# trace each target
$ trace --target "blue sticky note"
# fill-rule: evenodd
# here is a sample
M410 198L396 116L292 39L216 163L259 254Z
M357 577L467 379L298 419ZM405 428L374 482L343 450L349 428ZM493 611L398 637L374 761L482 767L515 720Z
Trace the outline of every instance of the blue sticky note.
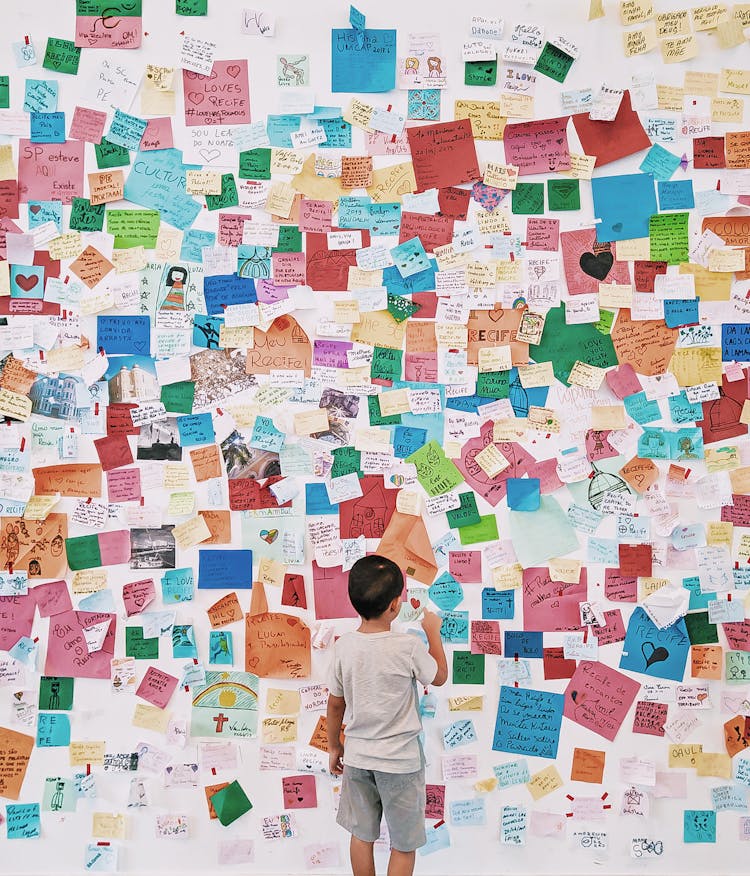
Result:
M418 849L419 854L423 856L428 855L441 850L449 848L451 844L448 825L444 823L438 823L435 827L426 831L426 843Z
M194 593L194 576L192 567L172 569L167 569L161 579L162 595L162 599L165 605L179 602L192 601Z
M33 639L27 636L21 636L15 644L10 648L8 652L13 659L27 666L33 670L35 667L36 660L37 646Z
M180 254L181 261L191 261L197 263L202 263L202 251L203 247L214 247L216 240L216 236L215 232L191 228L185 231L182 242Z
M48 113L57 111L59 84L57 80L42 80L26 79L25 84L25 93L23 111L28 113L37 112Z
M429 269L430 263L423 245L419 237L414 237L391 249L390 252L396 267L402 277L407 278Z
M682 159L657 143L652 146L641 164L639 168L644 174L648 174L657 180L669 180L680 165Z
M442 620L440 632L442 641L459 644L467 644L469 632L469 611L439 611L438 614Z
M479 826L484 825L486 820L485 813L485 802L483 797L452 801L450 804L450 815L451 823L457 826Z
M110 589L106 588L82 598L78 604L78 608L83 611L103 613L116 613L116 607L113 594Z
M704 593L701 592L699 576L691 576L682 579L682 586L690 591L690 600L688 610L690 611L707 608L709 601L715 599L716 595L710 592Z
M420 428L406 427L402 425L398 425L394 427L393 445L394 449L394 456L398 458L405 458L427 443L427 430Z
M461 746L469 744L477 740L477 736L473 723L470 719L462 719L449 724L443 731L443 740L445 748L449 750Z
M66 141L65 128L65 112L32 112L30 115L30 141L36 143L62 143Z
M664 317L666 325L670 328L676 328L682 326L696 324L699 322L699 298L693 299L664 299Z
M564 704L564 695L547 691L512 687L503 685L501 688L492 750L555 759L557 754Z
M675 425L692 422L697 422L703 419L703 410L700 402L692 403L688 400L685 390L681 390L678 395L668 397L668 402L670 417Z
M499 591L489 587L482 590L482 619L512 619L514 616L514 590L508 590Z
M271 418L258 415L255 420L250 441L250 446L273 452L279 452L284 445L286 434L276 428Z
M219 349L220 329L224 322L224 318L215 316L211 317L200 314L193 314L193 323L192 342L194 346L204 348L215 349Z
M331 93L380 93L394 90L396 83L396 30L366 29L362 30L348 29L332 29L332 80Z
M8 839L28 839L40 836L40 803L23 803L21 804L6 804L6 835Z
M750 589L750 568L745 567L743 568L736 568L732 570L734 589ZM715 594L708 593L704 596L715 598ZM692 607L692 595L691 597L691 609Z
M25 298L42 299L44 295L44 268L40 266L30 266L10 265L10 294L12 298Z
M657 206L653 180L649 175L641 173L593 178L591 182L595 216L602 220L596 226L596 237L599 242L614 241L649 237L649 217L657 212Z
M498 781L500 787L509 787L515 785L528 783L531 779L530 772L526 759L520 759L515 761L510 761L493 767L493 771Z
M163 149L137 153L124 187L124 199L147 208L160 211L162 221L183 230L189 227L201 210L200 204L186 193L186 171L190 169L201 169L194 165L183 165L181 151L174 149Z
M301 124L301 116L297 115L269 115L267 118L267 133L271 147L286 148L293 148L293 143L291 138L291 134L300 130Z
M507 495L508 507L514 510L528 512L533 512L539 510L541 497L540 488L540 478L508 478L506 482L507 484Z
M355 196L349 195L340 197L338 206L337 223L338 227L345 229L366 229L369 225L369 207L371 203L371 199L367 196Z
M328 493L324 483L305 483L306 507L306 515L310 516L321 515L339 515L339 510L338 504L331 504L328 497Z
M657 188L660 211L679 210L686 210L693 209L695 205L692 179L687 179L681 180L660 180L657 184Z
M209 663L216 665L233 665L233 649L232 632L227 630L211 630L209 641Z
M516 630L505 630L504 635L504 654L508 657L530 658L543 659L543 633L538 631Z
M245 549L217 549L213 550L203 549L199 551L199 562L198 585L199 589L252 589L252 551Z
M625 397L623 403L627 414L638 423L642 425L661 419L661 412L657 400L650 400L646 397L646 393L642 391Z
M229 275L204 276L203 291L207 314L212 315L221 315L225 307L232 305L257 302L257 297L255 283L251 277L241 277L236 274Z
M722 361L748 361L750 358L750 325L734 323L724 323L722 326Z
M683 843L716 843L716 812L713 810L684 810L684 820Z
M30 201L27 203L28 215L28 225L30 230L50 221L54 222L59 232L62 233L63 216L62 201L58 200L54 201Z
M197 659L198 655L195 639L194 628L192 624L174 624L172 627L172 642L173 658L182 658Z
M108 141L131 151L135 151L139 149L141 139L147 127L147 121L123 112L116 108L109 130L105 136Z
M326 135L326 139L323 143L319 144L319 148L326 148L347 149L352 148L352 126L341 117L327 119L319 119L318 123L323 129Z
M451 611L457 607L464 598L464 593L460 583L448 572L443 572L428 589L428 595L431 601L440 609L447 611Z
M408 277L403 277L395 265L384 269L382 277L382 283L390 294L407 295L416 292L435 290L435 275L438 268L436 259L429 259L429 267L421 272Z
M368 228L373 235L398 235L401 221L401 204L397 203L374 203L368 204L367 211L369 224Z
M141 315L137 316L98 315L97 320L97 348L105 351L107 355L126 355L133 354L150 355L150 317Z
M350 5L350 9L349 20L352 27L359 30L364 30L366 26L366 16L352 5Z
M629 621L619 666L622 669L658 678L682 682L691 645L683 619L679 619L675 624L660 630L650 619L643 608L639 606L634 609Z
M36 745L40 747L64 747L70 745L71 730L69 716L65 714L40 712L38 715Z
M177 422L180 438L180 444L184 447L206 444L213 444L215 441L215 435L213 425L213 419L211 413L203 413L199 414L186 415L177 417Z

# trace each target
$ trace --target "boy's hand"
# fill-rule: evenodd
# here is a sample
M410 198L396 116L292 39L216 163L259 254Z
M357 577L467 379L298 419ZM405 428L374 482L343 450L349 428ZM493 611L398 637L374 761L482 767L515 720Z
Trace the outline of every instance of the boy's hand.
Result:
M423 629L428 636L431 634L439 634L442 623L442 619L436 614L428 609L424 609L421 625Z
M337 775L341 775L343 772L343 757L344 751L343 746L339 745L329 749L329 769L332 774Z

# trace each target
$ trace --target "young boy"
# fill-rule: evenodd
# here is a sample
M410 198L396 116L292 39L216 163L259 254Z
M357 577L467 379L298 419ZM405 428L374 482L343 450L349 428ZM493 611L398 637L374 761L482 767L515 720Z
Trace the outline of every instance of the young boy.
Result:
M441 618L426 610L421 623L429 644L428 649L416 635L391 632L391 624L400 612L404 582L400 568L388 558L374 555L357 560L349 573L348 588L350 601L362 620L357 630L343 635L334 644L327 713L328 746L331 773L344 775L337 822L351 833L350 852L353 876L375 876L373 845L380 832L381 817L384 813L392 842L387 876L412 876L416 849L426 842L424 818L425 800L424 760L420 740L421 722L418 710L418 685L444 685L448 676L447 663L440 635ZM345 710L347 714L345 749L339 740Z

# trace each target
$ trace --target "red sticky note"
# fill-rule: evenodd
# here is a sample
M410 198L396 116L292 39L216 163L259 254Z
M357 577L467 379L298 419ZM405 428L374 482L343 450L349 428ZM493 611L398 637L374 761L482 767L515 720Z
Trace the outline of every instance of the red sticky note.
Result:
M282 777L283 809L304 809L317 807L317 797L315 776L310 774Z
M634 733L663 737L665 733L664 728L668 713L668 705L664 703L648 701L638 701L636 705L632 729Z
M146 579L128 583L123 585L122 592L123 600L128 617L132 616L139 613L145 609L156 597L155 586L153 579Z
M543 662L544 676L545 680L553 680L567 678L572 678L577 666L576 660L572 659L566 659L564 656L564 649L560 647L543 648Z
M158 708L165 709L179 682L177 678L151 665L147 671L135 694Z
M306 275L307 283L314 291L348 291L348 285L349 267L357 267L356 249L329 250L327 234L320 233L307 233L306 238ZM364 229L361 233L363 248L370 246L370 233ZM347 230L333 227L332 232Z
M285 573L281 599L282 605L307 609L307 603L303 576L295 573Z
M470 649L472 654L487 654L502 655L502 635L500 629L499 621L487 620L472 620L470 624Z
M107 114L87 107L76 106L74 111L69 134L69 138L99 144L102 138L107 120Z
M115 435L109 435L95 440L94 443L102 468L105 472L123 466L132 464L134 460L127 436L123 434L117 434Z
M565 691L564 716L611 741L614 740L640 688L640 684L609 666L597 661L581 661L578 666Z
M580 629L580 618L579 603L587 598L587 569L581 568L579 583L573 584L552 581L548 568L539 567L525 569L523 575L524 626L526 630L541 631L560 631Z
M36 602L40 617L48 617L72 610L73 606L67 584L65 580L58 580L35 586L30 591Z
M441 214L460 221L466 221L471 194L469 190L451 186L443 188L440 188L438 192L438 202Z
M418 191L422 191L433 188L442 188L475 181L481 177L470 119L452 121L413 127L406 129Z
M587 112L573 115L572 119L582 147L584 155L596 155L596 168L651 147L652 143L642 125L638 114L632 108L629 90L625 90L616 116L614 121L592 121ZM505 136L507 140L507 126Z
M426 784L426 794L425 819L443 820L444 816L445 796L445 785L433 784Z
M323 568L313 561L312 565L315 608L315 616L317 620L340 618L354 618L358 616L348 597L348 572L344 572L341 566Z
M558 118L537 120L506 125L503 136L506 163L519 167L519 176L538 174L546 174L570 169L570 157L567 136L567 128L568 116Z
M648 544L621 544L618 546L619 550L619 570L622 575L638 577L650 577L652 574L652 545Z
M526 241L526 250L557 252L559 245L560 223L558 219L550 219L530 216L527 220Z
M482 552L478 551L460 550L461 551L449 551L449 572L458 581L462 583L482 583Z
M117 502L138 501L141 497L140 469L133 467L131 468L123 468L106 472L108 497L110 502Z
M49 144L33 143L29 140L20 139L19 144L18 179L19 198L22 203L35 200L59 200L65 205L71 205L73 197L83 197L84 189L84 158L85 142L71 139L61 143Z
M597 639L599 646L602 646L625 640L626 632L620 609L613 609L604 612L604 618L607 623L603 626L593 626L592 631Z
M30 637L32 629L36 605L36 600L32 592L24 596L0 596L0 649L6 651L15 645L22 636Z
M69 677L109 679L116 638L117 614L97 612L80 612L70 611L54 616L50 621L47 651L44 674ZM84 629L106 621L111 621L102 646L99 651L88 653L84 643Z
M140 147L142 151L147 151L172 148L174 144L171 117L158 117L149 119L145 130L141 140Z
M246 59L239 60L215 60L211 74L207 76L188 70L183 70L183 84L186 126L224 126L249 124L251 120L250 109L250 95L248 77L248 63Z
M629 395L642 391L642 386L637 374L630 363L623 363L616 368L608 370L605 376L608 385L610 389L617 398L622 399Z

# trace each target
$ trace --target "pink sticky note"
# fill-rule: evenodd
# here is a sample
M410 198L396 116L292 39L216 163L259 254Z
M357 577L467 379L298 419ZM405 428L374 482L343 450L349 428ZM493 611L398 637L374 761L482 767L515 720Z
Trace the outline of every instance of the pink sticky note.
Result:
M327 568L321 567L313 560L313 583L315 606L315 616L317 620L353 617L358 617L348 598L348 572L344 572L341 566Z
M69 138L94 143L100 143L108 117L106 113L85 107L76 106L71 123L69 134Z
M187 70L183 70L183 81L185 112L185 125L191 126L240 125L250 123L250 98L247 60L215 60L210 76L206 76Z
M544 251L557 252L559 246L560 220L537 217L529 217L527 221L526 244L527 251Z
M568 116L557 118L516 123L506 125L503 136L506 162L519 167L519 176L541 173L547 173L570 169L570 157L568 148L567 131Z
M565 691L564 715L571 720L609 740L614 740L640 688L640 684L609 666L597 661L581 661L578 666Z
M135 49L140 47L142 38L142 18L134 16L120 16L103 13L106 17L96 16L76 16L75 45L79 47L117 49ZM112 7L113 12L118 7Z
M130 534L129 530L115 530L117 531L98 533L98 539L102 566L109 565L114 565L126 563L130 561Z
M48 617L72 610L73 607L67 585L66 580L58 580L35 586L31 590L31 594L35 598L40 617Z
M45 674L57 676L106 679L110 678L110 662L114 655L117 615L108 613L70 611L53 616L50 621L45 670ZM89 653L85 642L84 629L108 620L111 622L100 651Z
M21 636L30 637L35 613L36 601L32 593L20 596L0 596L0 650L9 650L18 640Z
M442 820L444 818L445 796L445 785L437 784L426 784L426 793L425 818L428 819Z
M244 226L244 222L252 220L252 214L231 214L220 212L218 226L218 244L221 246L235 247L241 245L243 236Z
M472 620L470 626L471 631L470 638L471 645L470 648L472 654L489 654L502 655L502 637L499 622L491 620Z
M299 215L299 230L305 232L312 232L325 233L330 231L332 223L332 214L333 204L329 201L309 199L302 198Z
M155 585L153 579L146 579L134 582L123 585L122 592L123 599L128 617L132 616L139 613L151 603L156 598Z
M106 472L108 496L110 502L115 502L138 501L141 496L140 471L138 468L123 468Z
M458 581L462 583L481 583L482 579L482 555L481 551L460 550L449 552L449 572Z
M616 368L607 371L605 378L610 389L617 398L622 399L629 395L642 391L642 386L636 373L630 363L623 363Z
M177 678L150 665L135 694L160 709L165 709L178 683Z
M549 458L530 465L527 470L529 478L538 478L540 481L540 492L543 494L551 494L564 485L559 477L558 472L558 460L555 458Z
M283 805L285 809L317 808L317 798L315 776L310 774L282 777Z
M604 612L604 617L606 622L606 626L593 626L592 631L597 639L599 645L601 646L617 642L624 641L626 632L620 609L612 609Z
M141 140L140 147L142 151L147 151L165 149L174 147L171 117L156 117L148 120L146 129Z
M523 575L524 626L527 630L540 631L563 631L580 629L580 618L579 603L587 598L587 570L582 567L578 584L552 581L547 567L525 569Z
M65 205L71 205L73 197L82 197L84 193L84 156L85 142L77 140L68 140L63 143L48 144L34 143L25 139L19 139L18 181L19 199L21 203L36 200L59 200Z

